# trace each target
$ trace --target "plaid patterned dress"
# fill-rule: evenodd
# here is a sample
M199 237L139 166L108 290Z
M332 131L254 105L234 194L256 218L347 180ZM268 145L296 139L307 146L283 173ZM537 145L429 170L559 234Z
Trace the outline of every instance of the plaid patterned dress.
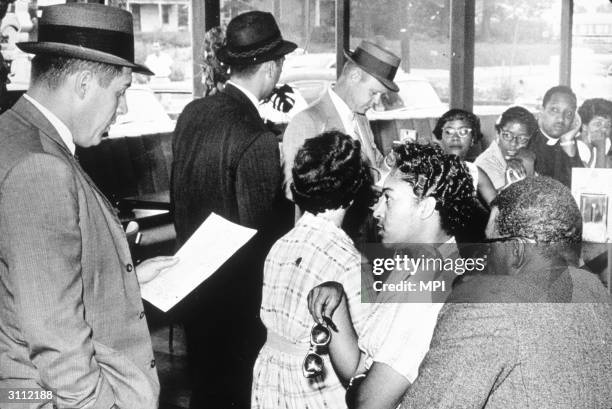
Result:
M359 336L369 309L369 304L361 304L360 255L350 238L340 229L324 218L305 213L290 232L275 243L265 262L261 317L268 330L268 341L261 350L254 367L252 402L252 409L290 409L345 408L345 390L335 374L327 355L323 355L326 370L323 375L312 379L305 378L302 373L302 364L309 347L310 332L314 322L307 309L307 295L312 288L326 281L338 281L344 286L354 326ZM272 336L283 341L290 348L279 348L269 342Z

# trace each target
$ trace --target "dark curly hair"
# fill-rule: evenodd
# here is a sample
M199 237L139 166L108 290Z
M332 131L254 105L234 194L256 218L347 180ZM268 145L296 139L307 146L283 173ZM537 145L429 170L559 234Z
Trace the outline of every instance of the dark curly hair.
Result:
M504 236L514 236L530 238L542 243L564 243L573 244L581 242L582 232L582 217L575 201L569 189L561 183L548 177L541 176L528 178L513 184L501 192L491 203L491 207L497 207L499 211L495 222L498 232Z
M306 140L297 153L292 171L293 181L291 188L295 202L304 211L308 211L314 214L323 212L327 209L347 208L366 184L371 184L371 177L367 166L361 156L361 147L359 141L354 140L349 136L337 131L330 131Z
M610 119L612 119L612 102L608 100L601 98L586 99L578 109L578 113L584 125L588 125L591 120L595 117L598 116Z
M440 215L442 229L448 234L454 236L465 229L467 223L472 217L475 207L475 192L471 175L461 160L455 155L448 155L443 152L442 148L435 144L424 145L413 143L396 145L393 149L395 162L393 171L395 176L411 184L415 195L420 199L431 197L436 201L436 209Z
M529 135L533 137L538 129L538 124L536 119L533 114L526 109L520 106L513 106L503 112L495 124L495 128L497 132L501 132L502 128L509 123L519 123L525 126Z
M468 122L472 131L472 139L473 143L478 143L482 138L480 119L473 113L460 109L451 109L442 115L438 120L433 131L433 135L439 140L442 139L442 132L446 123L455 120L462 120Z

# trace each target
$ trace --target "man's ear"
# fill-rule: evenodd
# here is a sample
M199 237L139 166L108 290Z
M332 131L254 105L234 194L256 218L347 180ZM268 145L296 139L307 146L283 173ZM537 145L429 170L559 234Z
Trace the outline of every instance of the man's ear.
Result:
M77 96L81 99L83 99L87 96L94 84L92 83L97 80L94 75L91 71L85 70L78 72L72 76L72 80L73 88Z
M515 240L511 240L507 245L511 246L510 249L512 253L511 255L512 257L510 264L513 268L509 272L511 275L519 271L526 261L526 246L529 245L527 242L521 239L517 239Z
M433 215L436 210L436 200L432 197L428 196L419 202L418 208L418 212L421 219L427 219Z
M350 71L348 76L349 80L353 83L357 83L360 82L362 77L362 73L360 69L355 68L351 70Z

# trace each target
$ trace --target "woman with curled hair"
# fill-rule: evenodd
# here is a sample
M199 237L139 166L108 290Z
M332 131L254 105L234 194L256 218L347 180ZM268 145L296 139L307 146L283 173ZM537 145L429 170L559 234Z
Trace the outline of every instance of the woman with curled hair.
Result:
M610 167L611 160L608 155L610 152L612 132L612 102L602 98L592 98L584 101L582 105L578 108L578 113L582 122L580 136L577 140L577 145L578 153L585 167L596 168L601 168Z
M491 202L497 194L495 187L485 172L473 163L466 161L467 154L473 145L481 141L482 137L479 118L473 113L460 109L451 109L444 114L439 118L433 131L436 142L442 147L445 153L457 155L466 165L472 177L474 187L487 204Z
M428 271L423 268L408 269L396 267L383 282L389 290L383 289L372 296L371 313L362 331L353 331L345 303L346 293L340 283L324 283L311 290L308 301L311 314L319 322L331 317L338 328L333 334L329 348L332 364L342 380L352 379L347 400L348 408L369 409L394 409L407 389L417 376L419 366L428 350L438 314L456 276L455 271ZM447 155L437 145L402 144L394 147L393 156L395 163L384 183L382 195L374 211L379 227L382 244L395 250L391 259L406 255L414 261L422 256L444 260L459 260L454 235L463 230L470 219L475 199L472 179L466 167L456 155ZM417 283L426 279L445 283L446 291L438 293L408 290L394 291L388 286L406 283ZM372 288L379 290L382 284Z
M528 148L533 137L538 129L538 123L533 114L523 107L513 106L504 111L496 122L495 127L497 134L495 139L476 159L474 163L484 171L489 177L496 189L502 189L512 182L530 175L517 154L523 148Z
M267 329L267 340L260 352L254 367L252 397L252 408L338 408L344 406L344 388L327 360L326 371L312 378L303 377L302 367L310 345L311 331L314 323L308 311L306 300L309 289L323 282L336 280L345 286L350 313L358 330L361 326L366 310L361 306L360 255L350 238L340 227L347 210L363 191L371 186L369 171L361 156L360 143L339 132L327 132L306 141L297 153L294 164L292 189L295 201L304 213L292 230L275 243L265 261L261 318Z

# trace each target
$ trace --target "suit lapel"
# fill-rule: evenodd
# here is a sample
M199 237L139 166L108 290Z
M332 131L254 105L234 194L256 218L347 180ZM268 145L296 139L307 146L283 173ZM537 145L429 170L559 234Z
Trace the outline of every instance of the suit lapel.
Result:
M320 100L318 105L319 109L319 114L322 119L323 127L322 131L334 129L339 130L345 133L351 133L351 130L346 129L340 116L332 100L328 89L323 95Z
M120 221L116 214L113 207L105 196L82 168L76 159L72 154L64 142L55 128L49 121L36 107L22 96L11 109L26 122L30 123L40 131L43 137L45 137L57 146L59 154L65 159L71 163L73 168L88 184L95 192L100 200L107 209L116 223L121 225Z

